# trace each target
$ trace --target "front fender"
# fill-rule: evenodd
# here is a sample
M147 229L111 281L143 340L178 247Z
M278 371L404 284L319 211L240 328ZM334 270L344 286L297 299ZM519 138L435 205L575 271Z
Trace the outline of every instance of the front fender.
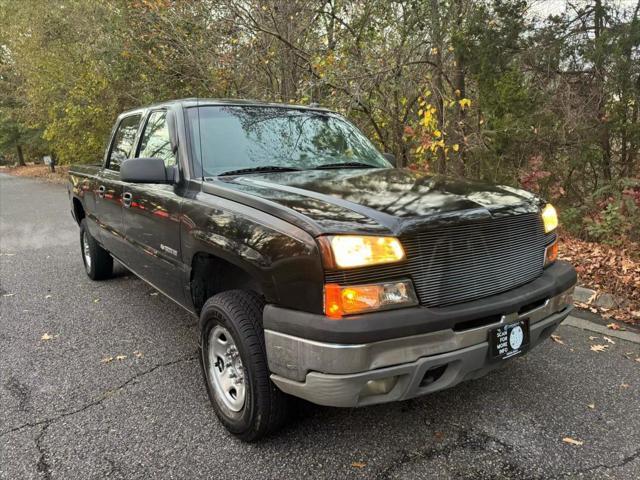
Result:
M194 256L200 253L206 253L222 259L245 271L259 284L267 302L298 310L320 313L322 309L322 286L324 276L317 244L310 234L282 220L250 207L204 193L199 193L184 202L182 211L181 232L183 261L187 265L192 265Z

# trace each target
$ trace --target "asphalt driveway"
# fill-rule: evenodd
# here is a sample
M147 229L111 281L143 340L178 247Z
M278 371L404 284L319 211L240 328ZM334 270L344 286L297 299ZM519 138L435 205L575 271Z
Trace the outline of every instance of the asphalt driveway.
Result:
M330 409L300 402L292 408L288 427L260 444L246 445L234 439L219 425L209 405L196 356L197 332L194 318L122 268L114 279L94 283L86 277L81 261L77 227L71 217L64 187L0 174L0 479L187 478L572 478L640 478L640 374L640 345L613 337L610 344L600 334L564 325L557 331L563 344L550 341L491 375L421 399L361 409ZM596 344L608 345L601 353L590 349ZM562 441L568 437L582 444L574 445Z

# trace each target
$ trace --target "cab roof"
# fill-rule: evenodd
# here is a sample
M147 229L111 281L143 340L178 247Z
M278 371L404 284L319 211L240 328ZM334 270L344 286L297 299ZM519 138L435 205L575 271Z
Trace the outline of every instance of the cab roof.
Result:
M296 110L305 110L314 111L331 112L330 110L319 106L309 105L300 105L268 102L246 99L234 99L226 98L222 99L208 98L198 98L193 97L187 98L170 100L128 110L122 113L122 115L138 111L152 108L165 107L180 105L185 108L200 106L230 106L253 107L263 107L282 108Z

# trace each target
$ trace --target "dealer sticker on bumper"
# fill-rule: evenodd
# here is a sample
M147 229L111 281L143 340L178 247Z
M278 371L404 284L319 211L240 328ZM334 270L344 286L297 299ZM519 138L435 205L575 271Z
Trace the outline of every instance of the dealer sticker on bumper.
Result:
M489 331L489 342L492 356L498 358L506 359L523 352L529 344L529 323L526 319L521 321L501 326L493 330Z

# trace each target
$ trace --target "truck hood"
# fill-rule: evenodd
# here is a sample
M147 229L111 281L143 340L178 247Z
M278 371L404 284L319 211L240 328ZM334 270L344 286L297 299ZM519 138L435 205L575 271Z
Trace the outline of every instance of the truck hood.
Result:
M287 220L317 235L332 233L381 233L398 235L444 223L460 223L483 218L503 216L537 211L541 202L533 195L520 189L432 175L407 169L341 169L247 175L228 177L219 177L205 183L204 191L235 200Z

